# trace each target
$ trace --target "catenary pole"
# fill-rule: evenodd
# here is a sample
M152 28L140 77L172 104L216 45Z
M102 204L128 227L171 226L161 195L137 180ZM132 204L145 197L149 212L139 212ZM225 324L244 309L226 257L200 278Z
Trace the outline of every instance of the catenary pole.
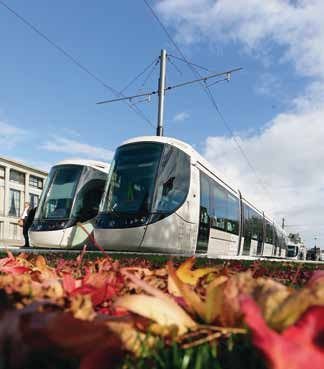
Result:
M160 65L160 73L157 90L141 93L130 96L123 96L113 99L106 100L97 102L96 104L103 104L127 100L131 101L141 97L145 97L149 98L150 96L157 95L158 97L158 112L156 132L156 136L163 136L164 132L164 116L165 94L169 91L178 88L194 84L200 82L206 82L211 79L223 76L226 78L218 80L210 85L211 86L219 82L226 81L230 81L232 73L242 70L242 68L237 68L229 70L223 72L215 73L193 80L183 82L178 84L173 85L166 87L166 72L167 54L165 49L162 49L159 57Z
M165 49L161 49L160 60L160 74L158 90L159 101L158 104L158 117L156 135L159 136L163 136L163 130L164 108L165 89L166 73L166 58L167 54Z

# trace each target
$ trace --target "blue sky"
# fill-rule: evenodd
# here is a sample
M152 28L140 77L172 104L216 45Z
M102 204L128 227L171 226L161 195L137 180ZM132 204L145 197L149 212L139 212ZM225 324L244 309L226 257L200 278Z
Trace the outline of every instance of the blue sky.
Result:
M240 156L222 122L199 85L168 92L166 99L165 134L189 142L218 167L262 207L269 208L277 217L286 216L291 224L302 224L307 213L307 224L322 223L322 209L317 205L322 197L323 177L310 175L305 169L324 154L316 139L324 137L323 130L305 143L305 122L311 118L320 122L324 116L319 113L317 104L322 103L322 81L324 77L318 70L324 63L324 53L317 44L324 40L324 32L317 15L323 8L320 1L307 1L269 0L266 4L258 0L247 0L243 7L233 0L216 2L209 0L163 0L150 2L190 61L216 71L220 71L243 66L243 71L234 74L231 82L219 84L212 88L219 107L270 192L271 200L264 193ZM0 145L0 154L43 167L48 167L59 160L71 157L89 157L109 161L115 148L124 140L136 136L155 134L155 130L122 103L95 105L97 101L113 98L112 94L14 16L0 4ZM37 0L30 2L11 0L9 6L29 21L109 85L120 91L166 47L168 54L179 55L145 5L143 1L122 0L117 2L97 0L90 3ZM184 63L173 60L181 74L169 63L167 67L168 85L194 78ZM155 125L157 102L154 96L151 102L138 105ZM306 200L296 209L296 197L299 191L313 194L312 201ZM143 89L148 90L157 88L158 68ZM310 240L315 232L321 237L317 227L308 227L305 237ZM133 94L139 91L141 83L136 83L124 93ZM294 161L295 151L299 146L309 153L303 156L297 151L298 162ZM300 128L300 134L295 135L296 129L289 131L294 123ZM318 25L309 31L308 23ZM288 19L285 26L278 19ZM308 31L308 38L299 37ZM314 47L307 44L307 40L313 41ZM292 122L289 128L285 122Z

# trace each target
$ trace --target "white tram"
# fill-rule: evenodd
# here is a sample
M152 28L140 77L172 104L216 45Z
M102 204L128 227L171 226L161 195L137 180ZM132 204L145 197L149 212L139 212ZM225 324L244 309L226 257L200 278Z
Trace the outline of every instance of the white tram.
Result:
M190 146L183 142L172 138L152 136L131 139L122 144L116 151L109 173L105 191L95 225L94 234L97 242L106 249L149 252L182 253L187 254L204 253L211 257L244 255L249 256L266 256L285 257L287 237L285 232L243 197L241 193L224 181L211 165Z
M289 240L287 247L287 252L286 257L290 259L297 260L306 260L307 250L303 242L295 243L294 243Z
M76 223L80 221L90 234L93 230L94 217L98 214L100 201L105 187L109 166L107 163L91 160L66 160L59 163L52 167L46 182L36 213L34 221L29 231L30 244L35 247L56 248L75 248L82 247L88 240L88 236Z

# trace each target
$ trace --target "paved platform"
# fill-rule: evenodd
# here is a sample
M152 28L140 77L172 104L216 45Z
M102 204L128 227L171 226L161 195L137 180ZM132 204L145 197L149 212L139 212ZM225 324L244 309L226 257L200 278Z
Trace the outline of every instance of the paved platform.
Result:
M45 248L24 248L17 246L9 246L5 247L0 247L3 251L7 249L13 253L13 254L17 254L21 252L39 254L45 255L48 254L68 254L72 255L78 254L83 250L79 249L61 249L57 248L53 249ZM227 260L240 260L257 261L255 260L265 261L282 262L291 263L291 262L295 263L314 264L312 263L320 264L324 264L324 261L298 260L279 258L263 257L241 256L220 256L216 259ZM146 253L123 251L115 251L105 250L108 255L112 255L117 254L117 255L134 256L134 257L141 256L156 256L177 257L181 257L186 258L191 255L185 254L167 254L159 253L151 252L153 253L145 252ZM92 250L94 249L85 251L88 253L103 254L98 250ZM198 258L208 258L206 254L196 254L195 256Z
M24 245L24 241L8 240L0 240L0 248L13 247L14 247L18 248L23 246Z

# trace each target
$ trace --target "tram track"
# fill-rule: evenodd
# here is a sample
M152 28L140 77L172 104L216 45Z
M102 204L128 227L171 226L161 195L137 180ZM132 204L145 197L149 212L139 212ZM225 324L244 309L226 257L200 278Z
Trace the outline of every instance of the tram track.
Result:
M15 255L22 253L44 255L50 254L69 255L77 255L83 250L79 249L72 249L44 248L34 248L30 247L28 248L13 246L6 247L0 247L0 252L4 253L7 251L9 251ZM252 261L268 261L293 263L314 264L324 264L324 261L302 260L284 259L280 258L264 257L240 256L218 256L217 258L213 258L209 257L205 254L198 253L194 255L198 258L206 258L223 260ZM116 255L121 256L132 257L147 257L156 256L174 258L187 258L192 255L179 253L173 254L169 253L149 252L118 251L114 251L104 250L110 255ZM92 249L86 251L87 254L100 255L105 256L101 251Z

